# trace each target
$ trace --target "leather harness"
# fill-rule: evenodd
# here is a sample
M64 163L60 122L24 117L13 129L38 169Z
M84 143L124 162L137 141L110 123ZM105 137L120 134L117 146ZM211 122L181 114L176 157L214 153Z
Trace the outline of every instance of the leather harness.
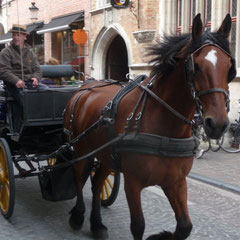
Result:
M98 152L109 146L112 146L112 157L116 168L120 169L119 153L126 152L130 152L144 154L148 154L156 156L169 157L192 157L196 154L196 150L199 144L199 140L194 136L187 138L172 138L151 134L138 132L141 118L143 114L147 97L149 95L159 102L176 116L184 121L188 125L193 126L193 122L187 119L179 113L177 112L159 97L150 90L156 80L153 77L146 86L140 83L144 80L145 76L139 76L117 92L112 100L108 102L108 103L103 110L98 121L97 121L80 135L72 139L72 129L74 118L74 109L79 99L82 94L77 94L71 108L70 129L63 129L70 137L70 142L61 148L70 148L89 132L101 125L107 125L109 141L98 148L87 154L71 161L70 161L64 165L73 164L90 156L94 156ZM201 96L215 92L219 92L224 94L226 99L226 108L229 109L229 95L226 90L219 88L214 88L198 92L196 92L193 82L194 69L193 54L208 45L213 45L224 51L230 58L231 56L219 46L211 42L206 42L206 43L189 56L185 61L185 77L188 83L199 114L202 117L202 110L200 98ZM114 124L117 114L118 105L122 99L136 87L139 87L143 90L132 112L127 119L127 123L123 133L118 135L114 130ZM104 81L89 88L79 89L82 91L118 83L117 81L112 81L104 84ZM133 128L134 131L129 131L130 126L135 120L135 124ZM136 112L140 107L140 112ZM136 116L135 119L132 117Z

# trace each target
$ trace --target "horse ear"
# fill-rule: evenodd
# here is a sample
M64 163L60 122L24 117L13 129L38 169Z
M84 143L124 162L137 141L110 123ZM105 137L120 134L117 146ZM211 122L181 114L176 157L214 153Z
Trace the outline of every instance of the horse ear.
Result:
M222 34L223 35L227 38L228 38L230 33L232 22L232 20L230 14L227 14L220 27L218 31L217 32Z
M192 30L192 39L194 40L198 38L200 36L201 36L203 30L203 26L201 18L201 14L200 13L196 15L193 21Z

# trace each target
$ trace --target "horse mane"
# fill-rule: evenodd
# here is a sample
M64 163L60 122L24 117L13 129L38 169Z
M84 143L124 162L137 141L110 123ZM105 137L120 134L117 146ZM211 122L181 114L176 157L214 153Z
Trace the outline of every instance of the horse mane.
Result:
M192 42L191 34L173 35L166 35L153 46L148 48L148 52L147 56L154 56L148 63L153 64L152 70L149 76L159 78L169 73L174 70L180 60L185 58L203 45L209 41L213 42L213 43L218 45L229 54L231 54L229 47L229 43L227 38L219 32L205 32L197 39Z

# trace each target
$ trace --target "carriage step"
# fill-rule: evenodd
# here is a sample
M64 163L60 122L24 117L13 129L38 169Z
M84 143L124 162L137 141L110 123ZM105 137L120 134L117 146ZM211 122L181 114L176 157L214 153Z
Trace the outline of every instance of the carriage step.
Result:
M25 170L27 169L21 167L15 160L14 163L14 164L18 171L19 171L19 175L17 176L22 177L26 177L30 175L35 171L37 170L30 162L30 165L28 161L26 161L27 165L31 168L29 170Z

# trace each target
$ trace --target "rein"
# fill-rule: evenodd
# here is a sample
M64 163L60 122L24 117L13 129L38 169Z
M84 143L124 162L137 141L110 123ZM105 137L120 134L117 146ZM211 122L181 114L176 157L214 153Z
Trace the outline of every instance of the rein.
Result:
M146 86L140 84L136 84L140 87L150 95L162 105L166 108L176 116L182 120L185 121L183 122L189 125L192 126L192 121L191 121L186 118L181 114L174 109L159 97L152 91L150 90L150 86L151 88L153 84L150 82L151 83ZM151 82L153 80L152 78Z

